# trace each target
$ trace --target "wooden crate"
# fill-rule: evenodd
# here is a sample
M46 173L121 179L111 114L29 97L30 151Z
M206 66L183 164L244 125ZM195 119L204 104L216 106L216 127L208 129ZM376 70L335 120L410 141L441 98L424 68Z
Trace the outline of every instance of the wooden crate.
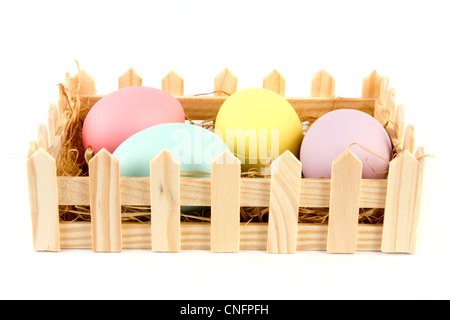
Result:
M414 125L404 125L404 106L395 104L395 90L389 87L389 79L381 76L375 71L363 80L361 98L342 98L334 96L334 80L324 69L312 77L310 98L287 98L299 115L319 116L334 109L349 108L360 110L374 116L386 129L393 143L397 156L390 162L388 179L361 179L361 161L349 150L334 160L331 179L307 179L301 177L301 162L288 151L281 155L271 164L279 169L267 178L254 179L241 177L239 161L229 152L225 152L212 163L211 178L180 177L178 161L166 150L150 162L151 177L120 177L120 163L104 150L94 156L89 163L89 176L83 177L56 176L56 160L63 123L61 115L67 104L61 90L58 105L50 104L48 126L39 125L37 141L31 141L27 164L34 247L35 251L58 251L62 248L88 248L101 252L119 252L123 249L149 249L162 252L176 252L186 249L203 249L215 252L236 252L249 249L266 250L270 253L294 253L301 250L325 250L330 253L353 253L358 250L415 253L423 174L423 147L414 152ZM237 90L237 78L226 68L214 79L214 95L184 96L183 78L171 71L162 81L162 89L172 94L179 100L190 119L213 119L227 96ZM94 78L82 70L72 79L68 73L64 83L65 90L78 92L80 99L91 106L102 97L96 94ZM121 223L121 205L152 206L151 223ZM90 206L91 222L63 222L59 220L59 206L80 205ZM329 207L329 224L298 223L298 207ZM211 222L180 222L180 206L211 206ZM240 223L239 206L269 207L269 223ZM384 208L384 223L376 225L358 223L359 208ZM263 87L285 95L285 80L276 70L263 80ZM131 69L119 78L119 88L134 85L142 85L142 79ZM222 159L230 160L224 165Z

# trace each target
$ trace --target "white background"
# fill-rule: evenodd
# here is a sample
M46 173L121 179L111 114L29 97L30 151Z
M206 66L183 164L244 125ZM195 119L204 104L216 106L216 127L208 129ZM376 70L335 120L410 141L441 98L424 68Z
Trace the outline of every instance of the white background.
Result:
M445 204L449 198L448 111L449 107L450 1L444 1L222 1L0 1L0 127L2 144L0 162L0 299L217 299L450 299L449 247L450 209ZM46 123L48 104L57 100L57 84L63 81L65 72L76 73L75 59L96 78L98 93L104 94L116 89L118 77L131 66L144 78L144 85L160 87L160 79L173 69L184 78L186 95L213 91L213 78L227 66L239 79L239 88L262 86L262 79L275 68L287 79L286 96L309 96L311 76L324 67L336 80L336 95L346 97L358 97L361 92L361 80L375 69L383 76L389 76L397 94L397 103L405 104L407 122L415 124L417 144L424 146L427 153L439 158L426 158L428 169L417 255L405 255L359 252L353 255L330 255L323 252L299 252L294 255L269 255L262 251L245 251L238 254L212 254L206 251L184 251L178 254L156 254L148 251L128 250L120 254L96 254L88 250L65 250L60 253L35 253L32 244L25 162L29 141L36 138L38 123Z

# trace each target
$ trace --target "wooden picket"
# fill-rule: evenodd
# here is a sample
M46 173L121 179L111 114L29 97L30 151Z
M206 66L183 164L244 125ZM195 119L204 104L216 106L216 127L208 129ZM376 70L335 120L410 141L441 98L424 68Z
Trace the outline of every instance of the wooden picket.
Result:
M120 184L120 173L119 162L105 149L101 149L89 162L90 205L91 215L92 239L92 245L93 251L100 252L120 252L122 249L122 234L121 211Z
M118 80L118 87L119 89L132 86L142 86L142 78L138 75L134 69L131 68L121 75Z
M311 81L311 90L310 97L333 97L335 92L335 80L327 71L323 69L314 76Z
M348 149L334 160L332 166L329 218L328 229L327 251L330 253L355 253L357 245L357 232L360 202L360 194L362 170L362 162Z
M152 250L163 252L176 252L180 251L180 165L178 160L167 150L163 150L150 162L150 174L151 204L152 208L151 217L152 241Z
M272 163L271 170L272 170L270 192L269 218L268 227L267 249L269 253L295 253L297 240L298 214L301 177L302 165L290 151L286 151Z
M385 211L384 216L382 244L381 250L384 252L397 252L414 253L417 234L417 229L421 199L422 185L423 165L413 157L409 151L405 150L396 158L391 161L389 169Z
M263 80L263 88L273 91L281 95L281 96L285 96L286 81L282 75L276 70L273 70L271 73L266 76Z
M358 250L414 253L417 236L417 228L421 199L424 150L420 147L413 158L415 139L414 125L405 125L405 106L395 103L395 90L389 87L389 78L381 76L375 71L363 79L361 98L334 97L335 79L323 69L311 79L311 98L286 98L300 116L306 113L313 118L329 111L341 108L351 108L372 114L387 130L397 155L390 163L388 179L361 179L362 162L348 149L333 161L332 179L306 179L301 177L302 165L294 155L287 151L272 162L270 178L241 178L239 160L227 150L214 160L211 167L211 178L180 177L180 162L166 149L150 162L150 177L120 177L120 163L104 149L89 161L89 177L57 177L55 159L59 152L63 114L68 103L75 95L83 105L89 108L103 96L96 95L95 79L82 69L74 78L66 73L64 84L59 87L58 106L51 104L48 110L48 123L39 125L37 139L30 141L27 164L34 247L35 251L58 251L62 248L88 248L101 252L119 252L124 249L150 249L156 252L176 252L186 249L205 249L214 252L237 252L241 250L266 250L270 253L293 253L303 250L324 250L330 253L353 253ZM189 118L198 120L214 118L226 98L237 90L237 77L225 68L214 80L214 96L184 96L184 81L172 70L161 80L161 88L179 100ZM180 223L180 206L211 206L211 223ZM91 222L67 223L59 220L59 207L67 205L90 206ZM298 207L329 207L329 224L298 223ZM121 206L151 206L151 223L122 223ZM240 223L240 206L269 207L269 223ZM384 223L380 225L362 225L358 222L359 208L385 208ZM275 69L263 79L263 87L285 96L286 80ZM119 77L119 88L142 84L142 80L132 68Z
M241 164L239 160L227 149L213 161L211 165L211 252L238 252L240 244L240 186Z
M174 96L183 96L184 94L184 81L178 74L173 71L170 71L162 80L161 86L162 90L169 93Z
M34 250L39 251L60 251L59 209L58 208L58 189L56 175L56 161L42 148L37 149L33 154L35 144L31 143L29 153L32 153L27 160L27 167L30 207L33 232L33 238Z

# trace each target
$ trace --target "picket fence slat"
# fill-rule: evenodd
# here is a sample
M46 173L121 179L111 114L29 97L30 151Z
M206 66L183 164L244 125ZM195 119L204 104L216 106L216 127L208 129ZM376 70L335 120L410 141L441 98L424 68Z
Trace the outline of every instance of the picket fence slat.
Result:
M118 82L118 88L121 89L126 87L135 86L142 86L142 79L137 73L134 69L130 68L123 74L119 77Z
M120 172L119 163L106 149L102 149L90 160L89 165L90 197L91 220L92 234L92 243L93 251L98 252L118 252L122 251L122 234L121 211L120 188Z
M355 253L357 244L357 231L360 203L359 205L362 170L362 163L353 153L349 148L334 160L332 166L330 205L329 215L328 232L327 249L328 253Z
M288 150L286 151L273 162L271 166L271 177L270 196L269 213L268 232L267 249L269 253L295 253L296 249L299 200L302 166L296 157Z
M417 236L417 230L421 200L423 173L423 165L411 155L409 151L405 150L396 158L391 161L388 177L388 187L386 197L386 206L384 216L382 247L382 252L395 252L414 253Z
M211 252L239 252L240 228L240 176L241 172L240 168L241 162L227 149L213 161L211 167Z
M32 225L34 251L60 251L59 209L58 208L58 191L56 175L56 161L43 148L39 148L35 151L32 150L36 147L34 143L30 143L30 149L29 153L32 153L26 163L27 169L30 206Z
M176 252L180 251L180 162L168 151L163 149L150 163L150 183L152 210L151 214L152 242L152 250L160 252Z

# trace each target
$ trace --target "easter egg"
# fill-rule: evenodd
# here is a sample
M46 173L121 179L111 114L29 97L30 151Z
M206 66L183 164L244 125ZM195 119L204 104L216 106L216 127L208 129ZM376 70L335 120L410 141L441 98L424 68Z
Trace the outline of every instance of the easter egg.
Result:
M357 110L347 109L340 109L325 114L314 122L305 134L301 147L300 156L304 177L309 178L331 178L332 161L348 148L361 160L363 167L362 178L367 179L381 178L386 178L390 160L392 157L392 145L389 137L383 126L373 117L366 113Z
M103 97L91 108L86 117L83 124L82 135L83 145L85 149L91 147L95 153L104 147L112 154L120 144L135 133L152 126L165 123L185 123L185 117L184 111L180 103L170 94L156 88L137 86L119 89Z
M263 167L268 157L274 159L289 149L293 154L298 155L303 134L302 125L296 112L292 106L284 97L270 90L259 88L248 88L236 92L226 99L218 112L215 123L215 132L222 137L230 149L238 158L241 162L243 171L255 167Z
M150 171L149 164L152 159L165 149L171 152L180 162L180 170L182 176L197 176L203 173L207 174L211 172L211 162L227 148L226 144L216 135L212 132L199 126L186 123L168 123L154 126L143 130L133 135L118 146L113 155L120 163L120 172L121 176L131 176L135 177L150 176Z

